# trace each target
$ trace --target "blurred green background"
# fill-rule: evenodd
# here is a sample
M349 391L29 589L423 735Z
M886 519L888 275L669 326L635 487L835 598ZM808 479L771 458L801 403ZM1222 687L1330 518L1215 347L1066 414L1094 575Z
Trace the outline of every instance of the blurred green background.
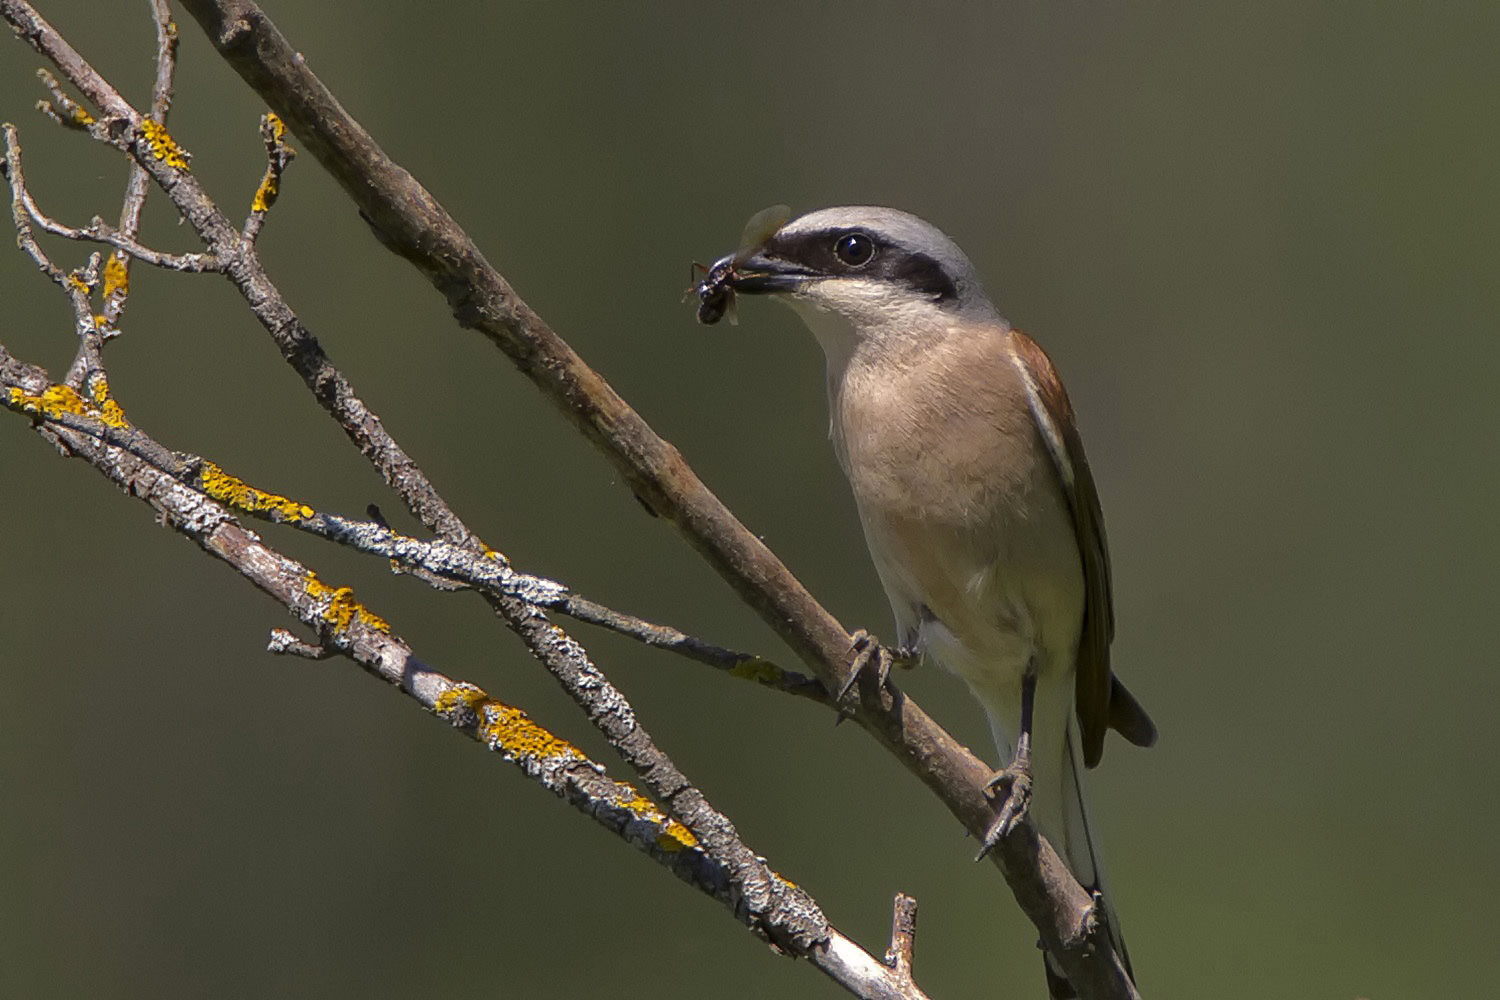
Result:
M352 112L449 207L521 293L668 438L845 623L888 630L889 617L827 442L820 353L789 312L751 301L735 327L700 328L680 298L689 264L732 249L744 218L767 204L889 203L932 219L970 252L1003 312L1046 345L1069 382L1104 499L1115 566L1118 669L1154 713L1164 737L1150 753L1114 741L1091 791L1131 949L1147 996L1387 998L1485 994L1500 972L1490 905L1499 888L1495 643L1500 343L1497 6L1331 3L898 6L308 3L267 0L267 9ZM18 417L0 415L0 988L5 997L839 996L815 971L772 956L721 910L348 663L276 659L261 651L280 610L77 462L62 462ZM555 576L609 604L776 657L785 651L666 525L645 516L600 457L406 265L383 251L310 155L295 161L261 243L272 275L365 397L463 515L523 569ZM1000 880L939 806L864 735L805 705L582 628L577 630L661 743L778 869L814 892L840 927L881 952L894 891L919 897L918 980L935 997L1041 996L1034 938ZM354 516L375 500L403 528L412 523L289 371L226 282L137 269L123 337L107 352L115 392L134 421L167 445L204 454L257 484ZM587 724L475 598L436 595L384 567L268 526L267 539L358 592L432 663L523 707L624 774ZM185 17L174 131L212 192L239 218L262 170L257 101ZM45 209L74 223L118 212L121 160L36 116L33 52L9 41L0 60L0 117L20 123L32 184ZM138 103L148 94L153 34L142 3L56 0L42 10ZM0 329L9 350L60 375L74 351L64 301L17 252L0 255ZM964 741L991 757L982 717L953 679L925 669L900 680ZM157 196L148 209L148 242L175 250L197 248Z

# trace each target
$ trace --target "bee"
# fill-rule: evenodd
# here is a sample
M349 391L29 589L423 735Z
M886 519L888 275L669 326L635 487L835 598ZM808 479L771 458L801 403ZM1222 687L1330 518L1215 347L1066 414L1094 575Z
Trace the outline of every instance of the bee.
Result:
M702 272L702 278L689 288L685 296L696 294L699 300L697 316L699 322L706 325L716 324L728 313L731 326L737 323L734 282L737 269L763 248L770 239L791 217L790 207L783 205L776 205L759 211L746 222L737 251L733 254L722 258L707 268L695 262L693 266L695 274Z

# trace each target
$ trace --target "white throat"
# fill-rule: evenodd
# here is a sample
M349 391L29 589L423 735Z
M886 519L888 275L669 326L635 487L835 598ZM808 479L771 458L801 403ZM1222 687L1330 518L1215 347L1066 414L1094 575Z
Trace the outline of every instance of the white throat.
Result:
M921 347L942 337L956 316L925 297L884 282L840 280L821 281L796 293L775 296L792 308L814 335L825 354L830 395L834 396L854 358L892 357ZM984 302L987 313L993 316L993 309Z
M813 334L825 354L830 393L835 385L841 381L861 337L861 333L850 318L819 303L795 296L777 296L793 310Z

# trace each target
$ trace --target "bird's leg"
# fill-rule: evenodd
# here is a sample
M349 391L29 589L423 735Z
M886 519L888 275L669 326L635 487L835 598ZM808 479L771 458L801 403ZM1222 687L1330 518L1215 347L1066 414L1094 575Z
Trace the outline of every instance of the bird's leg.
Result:
M919 654L913 642L893 648L880 643L873 634L863 629L859 629L851 634L849 661L849 671L834 695L835 704L841 704L862 676L871 676L877 691L886 681L892 666L911 667L917 663Z
M1036 681L1035 665L1029 665L1022 679L1021 726L1012 760L1005 768L994 773L986 783L986 794L993 799L1000 787L1004 786L1004 799L995 818L984 835L976 860L980 860L1003 838L1007 836L1026 813L1032 790L1031 756L1032 723Z

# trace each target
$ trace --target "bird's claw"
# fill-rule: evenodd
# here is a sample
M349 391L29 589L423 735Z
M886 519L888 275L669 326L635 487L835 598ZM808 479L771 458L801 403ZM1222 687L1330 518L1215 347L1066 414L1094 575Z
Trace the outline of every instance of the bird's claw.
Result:
M1027 813L1032 793L1032 778L1028 761L1013 761L1011 765L993 774L985 785L985 794L993 800L1003 793L1004 797L996 816L984 834L976 861L982 860L998 842L1008 836Z
M1102 893L1096 889L1090 892L1090 901L1085 908L1082 921L1085 937L1094 937L1099 933L1107 919L1107 913Z
M871 633L863 628L852 633L848 660L849 670L834 697L835 703L841 705L862 677L870 677L876 690L885 685L893 665L908 668L916 664L918 656L917 651L909 646L889 647L883 644Z

